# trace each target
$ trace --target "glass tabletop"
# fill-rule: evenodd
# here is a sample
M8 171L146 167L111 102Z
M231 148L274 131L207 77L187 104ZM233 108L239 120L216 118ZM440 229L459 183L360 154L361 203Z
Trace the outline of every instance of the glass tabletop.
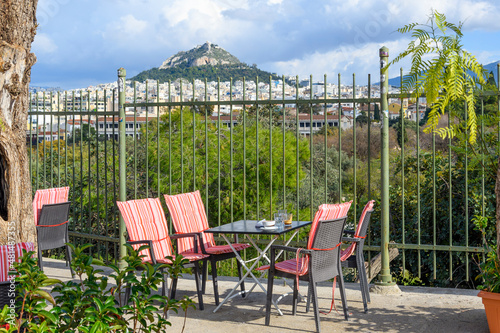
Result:
M311 224L311 221L292 221L291 226L284 226L272 228L256 228L255 226L258 221L256 220L241 220L223 225L205 230L206 233L213 233L236 234L259 234L276 235L280 235L297 229Z

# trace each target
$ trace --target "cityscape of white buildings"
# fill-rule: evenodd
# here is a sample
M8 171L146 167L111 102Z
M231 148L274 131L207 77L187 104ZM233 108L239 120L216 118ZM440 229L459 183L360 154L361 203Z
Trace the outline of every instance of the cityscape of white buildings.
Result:
M299 113L299 130L304 136L319 130L325 125L325 111L327 115L326 123L330 126L340 126L343 130L352 127L354 116L358 117L370 108L372 119L375 103L353 103L352 99L371 99L375 101L380 97L380 89L379 85L365 86L339 85L331 83L302 81L295 83L295 77L290 77L284 82L280 80L257 83L253 81L215 82L176 80L170 83L160 83L152 79L142 83L126 81L125 88L125 104L150 102L155 103L200 101L217 102L211 115L212 122L220 119L225 126L236 125L239 113L243 108L261 100L275 100L278 108L285 108L287 114L295 116L297 111L297 100L314 100L313 104L317 105L312 123L310 113ZM73 126L77 128L86 123L95 128L99 135L105 135L109 138L118 135L108 126L115 126L112 116L106 118L106 126L104 122L104 112L118 111L118 100L117 83L113 82L85 88L66 91L31 91L30 96L30 109L27 129L31 134L36 133L37 137L48 141L64 137L60 132L72 133ZM125 107L127 135L138 135L141 126L146 122L146 118L153 118L162 113L167 112L168 108L155 106ZM418 112L415 104L408 103L408 99L404 99L402 104L399 98L389 99L389 118L398 118L402 109L404 116L411 120L422 119L425 113L425 103L420 103ZM340 103L323 102L324 99L347 99ZM399 93L399 89L391 86L388 93ZM231 100L231 104L223 104Z

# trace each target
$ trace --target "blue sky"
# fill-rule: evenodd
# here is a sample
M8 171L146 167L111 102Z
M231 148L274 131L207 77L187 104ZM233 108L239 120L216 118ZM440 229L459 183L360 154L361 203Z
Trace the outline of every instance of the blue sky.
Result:
M257 64L260 69L287 75L312 76L321 81L325 73L333 81L340 72L346 84L352 81L352 74L356 72L356 83L364 84L368 73L372 74L372 82L378 75L378 49L384 45L389 48L391 58L404 49L410 38L394 31L410 22L425 22L432 8L445 14L451 23L463 22L464 46L484 64L500 60L500 2L495 0L313 0L43 0L39 0L37 14L39 26L32 48L38 59L32 70L31 85L60 87L64 89L85 88L92 85L116 80L116 69L125 67L128 78L148 68L160 66L165 59L178 52L190 49L207 41L218 44L247 64ZM391 69L390 77L398 75L399 70Z

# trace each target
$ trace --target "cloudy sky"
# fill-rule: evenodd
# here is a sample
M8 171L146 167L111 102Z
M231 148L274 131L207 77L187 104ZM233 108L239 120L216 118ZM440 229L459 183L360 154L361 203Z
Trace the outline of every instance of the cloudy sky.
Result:
M179 51L185 51L209 41L224 48L245 63L258 65L261 69L280 74L306 76L312 75L320 81L325 73L333 81L340 72L346 81L352 80L352 74L356 72L356 83L366 83L367 73L378 77L378 49L384 45L389 48L391 57L403 50L409 41L408 37L394 31L411 22L425 23L432 8L445 14L451 23L463 22L464 46L484 64L500 60L500 2L496 0L311 0L39 0L37 14L39 27L32 49L38 60L32 71L32 85L60 87L64 89L84 88L94 84L115 81L118 67L124 67L130 77L144 70L160 66L163 61ZM396 76L400 71L393 69L390 76Z

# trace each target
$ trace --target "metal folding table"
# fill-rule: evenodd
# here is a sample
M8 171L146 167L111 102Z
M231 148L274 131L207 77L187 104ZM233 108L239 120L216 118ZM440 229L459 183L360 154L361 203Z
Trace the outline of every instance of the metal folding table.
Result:
M205 230L206 233L212 233L221 234L224 239L229 245L236 255L236 259L239 261L246 272L234 287L219 305L212 312L216 312L226 301L243 293L245 295L251 292L257 285L266 293L266 289L252 271L262 258L270 262L267 252L273 243L282 235L292 232L294 233L284 245L288 245L293 238L298 232L300 228L310 225L312 221L292 221L291 226L282 226L274 228L256 228L257 220L242 220ZM226 235L231 234L237 236L243 234L257 251L258 256L248 260L243 260L237 251L233 248L232 244ZM254 235L273 235L264 249L260 249L251 237ZM255 282L251 289L235 293L235 292L240 285L249 275L253 278ZM272 302L280 314L282 314L276 303ZM247 266L250 262L252 266Z

